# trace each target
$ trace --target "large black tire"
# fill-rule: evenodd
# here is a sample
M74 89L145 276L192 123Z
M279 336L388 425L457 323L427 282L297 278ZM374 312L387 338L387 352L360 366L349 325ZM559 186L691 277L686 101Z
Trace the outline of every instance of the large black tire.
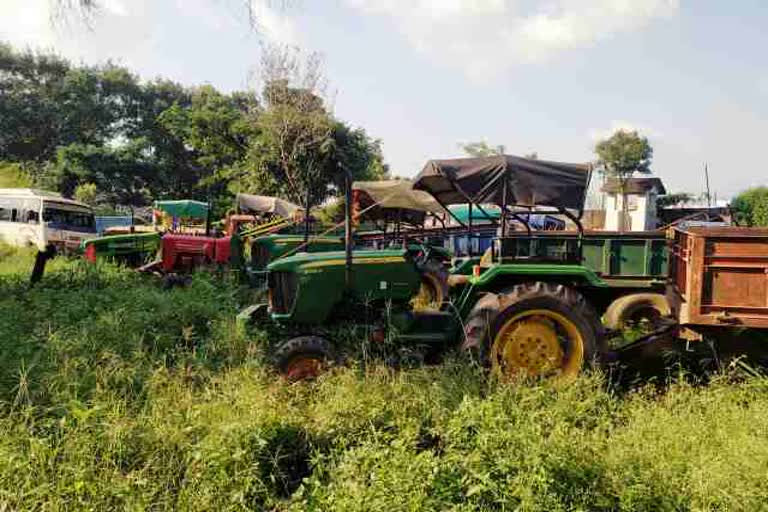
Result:
M527 312L541 311L543 316L550 315L554 320L543 320L558 326L560 321L575 333L579 347L564 346L563 351L563 362L556 372L569 375L580 370L582 366L593 364L604 347L601 324L595 311L582 295L572 288L563 285L543 282L533 282L520 284L499 293L487 293L479 299L466 319L462 349L482 365L499 369L503 374L523 372L533 375L532 367L512 369L506 363L501 366L495 359L494 344L502 342L496 338L517 318L526 316ZM534 357L539 349L538 338L534 335L530 350ZM577 360L571 355L577 348L580 355ZM543 322L534 315L538 323Z
M633 324L638 324L644 321L648 321L650 330L656 328L662 318L671 315L671 307L665 295L657 293L635 293L620 297L610 304L604 316L604 324L608 329L621 330Z
M316 378L334 362L332 344L324 338L312 335L307 335L292 338L283 342L278 345L273 356L274 365L287 380L291 382Z
M447 304L449 293L449 272L441 262L434 260L429 260L419 266L421 285L419 294L413 299L413 308L418 311L433 310L440 310Z

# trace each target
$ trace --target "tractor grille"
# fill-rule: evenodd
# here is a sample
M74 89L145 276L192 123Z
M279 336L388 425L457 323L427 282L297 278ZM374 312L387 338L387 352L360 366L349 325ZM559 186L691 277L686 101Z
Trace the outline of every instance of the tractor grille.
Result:
M290 313L296 298L296 294L298 285L297 276L294 272L288 272L278 271L269 273L268 282L269 292L270 308L273 313L280 314L285 314Z
M265 247L261 245L253 244L251 247L251 265L254 270L265 270L270 261L270 251Z

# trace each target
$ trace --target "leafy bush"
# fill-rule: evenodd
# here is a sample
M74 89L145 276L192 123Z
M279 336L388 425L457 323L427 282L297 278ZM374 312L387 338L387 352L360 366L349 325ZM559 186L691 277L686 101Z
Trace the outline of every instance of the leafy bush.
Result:
M768 226L768 187L756 187L747 190L735 197L731 204L732 209L736 220L740 225L753 226Z

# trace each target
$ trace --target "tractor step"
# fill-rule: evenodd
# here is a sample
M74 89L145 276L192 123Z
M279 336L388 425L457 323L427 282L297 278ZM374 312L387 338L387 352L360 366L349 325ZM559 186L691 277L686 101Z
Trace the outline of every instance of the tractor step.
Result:
M158 259L150 262L135 269L138 272L148 273L159 272L161 269L161 260Z
M268 304L264 303L260 303L249 306L242 310L236 317L236 323L239 327L243 328L251 324L260 318L266 316L268 312Z
M653 332L641 337L632 342L606 354L606 358L607 362L618 362L630 363L658 356L659 352L676 340L679 325L676 322L670 321Z

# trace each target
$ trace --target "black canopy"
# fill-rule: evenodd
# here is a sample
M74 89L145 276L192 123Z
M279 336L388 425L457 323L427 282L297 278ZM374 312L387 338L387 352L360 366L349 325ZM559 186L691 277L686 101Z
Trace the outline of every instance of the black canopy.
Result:
M430 160L414 181L414 189L430 192L443 205L465 203L531 206L547 206L582 211L591 172L590 164L571 164L530 159L508 155L499 155L489 157Z
M427 212L444 217L448 215L447 210L438 203L433 196L426 192L414 190L410 181L404 180L384 180L382 181L358 181L353 183L352 187L353 193L362 211L365 211L364 218L389 222L401 221L409 224L418 225L423 225Z

